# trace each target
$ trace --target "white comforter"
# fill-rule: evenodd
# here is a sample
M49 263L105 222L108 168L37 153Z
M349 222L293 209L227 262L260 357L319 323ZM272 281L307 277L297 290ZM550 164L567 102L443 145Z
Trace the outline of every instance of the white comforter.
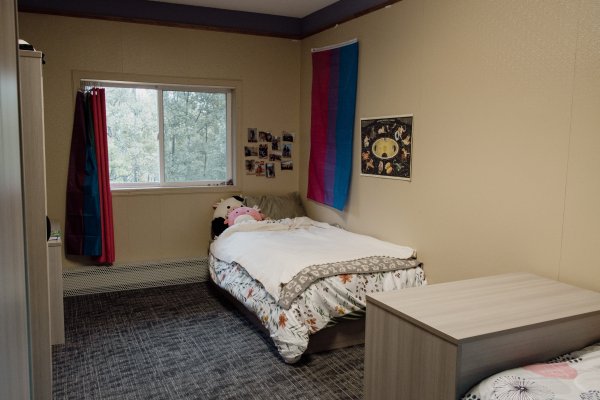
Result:
M218 259L230 263L238 263L255 279L262 283L269 294L278 302L281 287L290 281L295 275L308 266L345 261L349 261L372 256L383 256L407 259L415 256L415 250L409 247L400 246L370 237L349 232L324 223L314 221L306 217L275 221L247 222L228 227L211 246L210 252Z

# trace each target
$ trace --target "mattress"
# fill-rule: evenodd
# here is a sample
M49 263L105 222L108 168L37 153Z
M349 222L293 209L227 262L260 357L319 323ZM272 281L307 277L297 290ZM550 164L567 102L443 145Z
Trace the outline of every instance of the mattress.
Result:
M600 400L600 343L584 348L584 349L563 355L548 362L530 365L505 371L492 376L479 383L464 396L463 400L571 400Z
M247 308L256 315L267 329L278 351L286 363L295 363L307 349L310 335L335 324L341 319L363 317L366 304L366 295L372 293L426 285L425 271L419 266L391 271L364 273L340 274L321 278L312 283L289 304L284 306L265 290L264 286L252 277L245 269L235 262L229 263L218 259L210 253L209 258L209 268L211 279L219 286L231 294Z
M254 279L260 282L268 293L284 307L289 307L292 301L312 283L318 279L340 274L389 271L418 266L420 262L415 259L415 249L379 240L373 237L354 233L322 222L318 222L306 217L297 218L265 221L246 221L228 228L210 245L210 253L220 260L241 265Z

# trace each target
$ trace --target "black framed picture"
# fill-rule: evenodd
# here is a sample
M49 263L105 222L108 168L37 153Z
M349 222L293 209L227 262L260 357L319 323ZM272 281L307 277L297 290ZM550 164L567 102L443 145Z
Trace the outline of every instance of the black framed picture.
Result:
M411 180L413 129L413 115L370 118L361 118L361 175L396 179Z

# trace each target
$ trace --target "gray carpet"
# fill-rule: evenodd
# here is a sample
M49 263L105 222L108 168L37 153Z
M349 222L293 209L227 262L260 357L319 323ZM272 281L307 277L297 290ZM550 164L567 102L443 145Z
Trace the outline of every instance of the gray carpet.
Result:
M297 365L288 365L284 363L267 337L245 320L240 313L218 297L207 283L201 283L157 288L65 298L65 320L66 344L54 347L53 359L54 399L137 399L141 400L166 399L362 399L364 346L357 346L304 357Z

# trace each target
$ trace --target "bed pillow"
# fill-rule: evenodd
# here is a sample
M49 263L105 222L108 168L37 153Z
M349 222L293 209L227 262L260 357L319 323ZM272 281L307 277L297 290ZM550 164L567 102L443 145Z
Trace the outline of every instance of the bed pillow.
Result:
M243 206L244 204L244 198L240 196L234 196L226 199L222 199L213 206L214 210L213 219L211 223L211 236L214 238L220 235L227 227L225 221L230 211Z
M300 195L296 192L283 195L245 195L246 205L249 207L257 206L264 215L269 218L274 219L292 218L306 216L306 212L302 203Z

